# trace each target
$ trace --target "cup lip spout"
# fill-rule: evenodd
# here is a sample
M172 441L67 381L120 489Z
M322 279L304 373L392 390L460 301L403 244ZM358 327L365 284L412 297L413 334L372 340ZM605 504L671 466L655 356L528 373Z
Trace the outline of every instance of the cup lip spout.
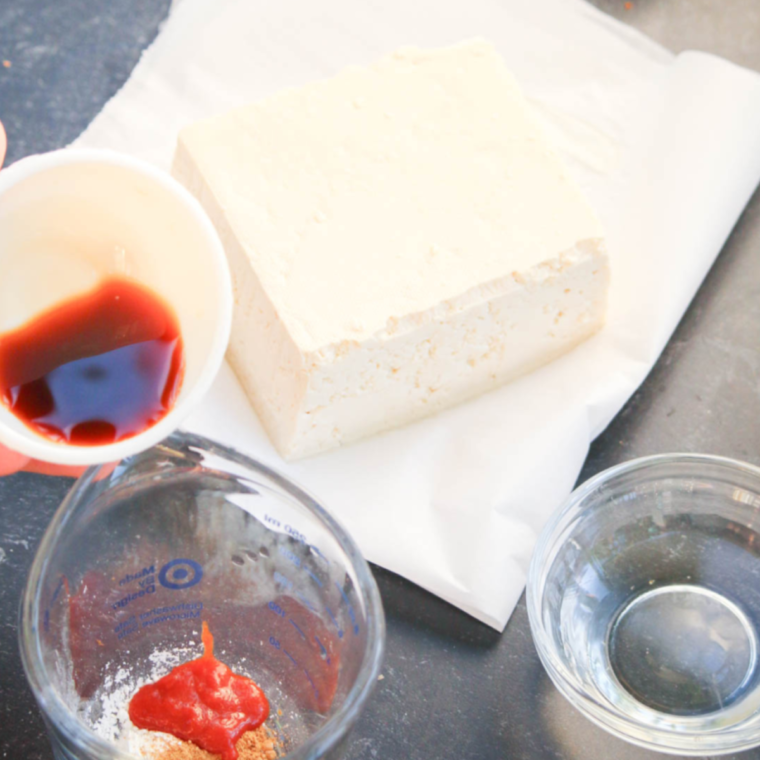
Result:
M198 232L205 240L211 267L215 274L214 282L209 281L208 288L214 288L215 302L218 306L214 315L215 323L211 345L200 372L191 388L185 388L175 404L161 420L137 435L111 444L91 446L78 446L49 440L31 430L22 432L0 421L0 443L28 457L59 465L83 466L116 461L151 447L176 430L208 392L221 366L229 342L232 324L233 298L231 274L222 243L216 230L199 201L180 183L168 173L145 161L110 150L67 148L47 153L23 158L0 172L0 197L19 183L33 176L61 166L96 164L124 168L147 177L173 196L186 208L197 225Z
M175 457L178 462L186 461L195 468L204 467L203 458L211 456L209 470L217 469L222 460L233 468L235 475L245 471L250 478L282 492L314 516L338 543L357 581L356 590L366 611L366 632L361 663L355 680L344 701L319 729L303 743L287 754L288 760L310 760L322 756L339 743L358 718L378 680L385 649L385 617L379 591L370 569L355 542L344 528L317 500L295 483L267 466L231 448L195 434L176 432L159 446L162 456ZM105 758L109 760L136 760L128 754L98 736L77 717L50 682L39 640L42 617L40 599L51 551L58 537L66 527L78 503L87 497L87 491L103 477L110 477L109 467L90 467L75 484L55 514L42 539L31 568L21 602L19 633L19 643L24 670L48 726L54 738L78 749L82 757ZM128 460L113 476L123 478ZM161 471L165 475L169 468L164 464Z

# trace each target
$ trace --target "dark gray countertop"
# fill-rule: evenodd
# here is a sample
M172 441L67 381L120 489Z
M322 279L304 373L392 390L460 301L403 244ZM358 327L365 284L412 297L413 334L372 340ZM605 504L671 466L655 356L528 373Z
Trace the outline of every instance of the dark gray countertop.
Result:
M393 758L445 760L511 758L587 760L638 760L659 757L612 738L576 713L547 680L532 646L523 600L502 636L390 572L374 569L388 615L388 645L383 677L354 734L349 759ZM722 454L760 464L760 193L756 193L654 371L603 435L593 445L581 478L636 456L678 450ZM9 161L64 145L77 135L125 80L167 12L169 0L0 0L0 59L12 65L0 67L0 116L9 131ZM21 588L42 531L71 484L68 480L19 473L0 482L0 755L15 760L51 758L40 716L25 682L17 653L16 620ZM595 5L639 28L672 49L700 48L760 70L760 2L753 0L596 0ZM741 756L760 759L760 750Z

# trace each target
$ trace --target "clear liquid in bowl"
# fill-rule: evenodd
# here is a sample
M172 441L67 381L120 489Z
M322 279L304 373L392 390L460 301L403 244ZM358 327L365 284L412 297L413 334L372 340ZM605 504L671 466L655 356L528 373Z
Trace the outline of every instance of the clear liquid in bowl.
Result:
M601 701L606 701L638 723L690 730L740 722L760 707L760 661L758 657L760 622L760 534L752 528L720 515L679 513L644 516L608 531L592 525L566 543L558 557L558 598L561 644L579 675Z

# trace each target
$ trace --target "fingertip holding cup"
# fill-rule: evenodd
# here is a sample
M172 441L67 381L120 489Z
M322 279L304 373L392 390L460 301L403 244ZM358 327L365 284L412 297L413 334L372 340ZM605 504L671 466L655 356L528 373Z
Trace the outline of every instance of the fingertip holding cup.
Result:
M5 131L2 122L0 122L0 166L1 168L4 160L7 147L7 140Z
M78 446L46 439L17 418L6 405L0 403L0 443L23 456L55 465L80 466L116 461L153 446L176 429L206 393L220 368L229 338L233 306L231 279L223 248L215 229L196 199L168 174L144 162L112 151L68 149L23 159L0 173L0 267L4 274L0 284L0 334L18 328L51 307L90 290L109 277L124 276L150 289L176 312L184 346L184 380L172 408L160 420L137 435L109 444Z
M30 462L30 458L22 453L12 450L0 444L0 477L15 473L25 468Z

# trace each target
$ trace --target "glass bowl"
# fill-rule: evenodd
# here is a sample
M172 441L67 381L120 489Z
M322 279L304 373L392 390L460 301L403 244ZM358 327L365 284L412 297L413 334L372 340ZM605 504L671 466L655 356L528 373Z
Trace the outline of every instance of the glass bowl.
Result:
M655 750L686 755L719 754L747 749L760 744L760 667L758 661L760 618L760 469L740 462L706 455L676 454L643 458L611 468L578 487L542 532L529 569L527 600L531 628L539 656L556 687L578 709L597 724L626 741Z
M215 655L234 671L255 679L270 701L269 735L289 760L341 757L348 731L359 716L378 677L384 645L384 616L376 584L356 545L339 524L309 495L270 469L230 449L195 435L176 433L156 447L112 466L90 468L79 480L57 512L43 538L32 567L22 603L20 643L26 673L47 724L57 760L126 760L162 757L165 749L154 733L137 730L127 718L127 704L137 688L166 674L172 667L201 655L201 622L207 622L215 639Z

